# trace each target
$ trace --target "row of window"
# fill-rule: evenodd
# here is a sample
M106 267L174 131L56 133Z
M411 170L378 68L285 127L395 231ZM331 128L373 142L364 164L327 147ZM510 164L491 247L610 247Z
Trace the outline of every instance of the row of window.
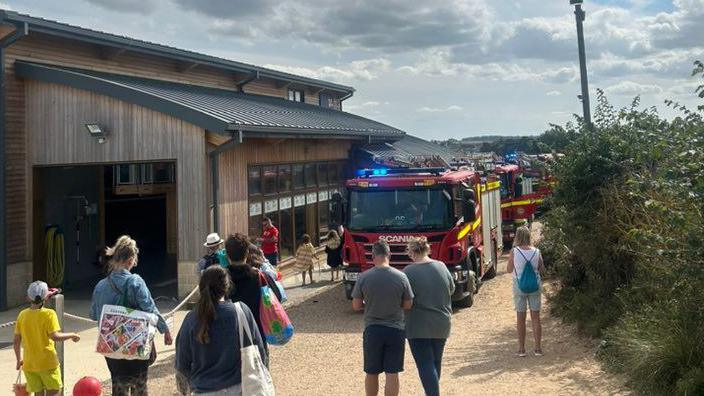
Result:
M344 162L325 162L319 163L264 165L250 166L248 170L248 191L250 196L267 195L290 192L294 190L308 189L340 184L344 179L345 167Z
M339 99L329 94L320 92L319 95L319 104L321 107L330 108L334 109L341 110L341 103ZM305 102L305 94L303 90L289 89L287 95L287 99L291 101L300 102Z
M334 193L342 191L345 178L345 161L315 163L263 165L250 166L248 179L249 193L249 236L259 236L262 232L262 220L264 216L271 218L274 224L279 230L279 246L281 258L285 258L293 255L304 234L308 234L316 245L326 238L329 227L330 201Z

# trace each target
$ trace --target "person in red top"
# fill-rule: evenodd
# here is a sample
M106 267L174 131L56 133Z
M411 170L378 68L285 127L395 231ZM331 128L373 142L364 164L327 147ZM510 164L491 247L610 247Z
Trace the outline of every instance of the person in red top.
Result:
M272 266L276 267L278 263L278 249L279 231L273 224L270 218L264 217L262 222L263 230L262 238L258 238L261 243L261 248L266 258Z

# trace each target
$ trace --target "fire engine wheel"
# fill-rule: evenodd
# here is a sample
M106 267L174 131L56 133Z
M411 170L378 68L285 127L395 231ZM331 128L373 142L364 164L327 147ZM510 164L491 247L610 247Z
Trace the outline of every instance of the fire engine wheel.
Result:
M466 308L472 307L474 301L474 297L476 289L476 276L472 275L469 278L467 283L465 287L466 287L465 292L467 292L467 296L456 302L457 307Z
M493 266L485 273L483 278L484 280L488 280L492 279L496 276L497 272L496 269L497 265L496 261Z

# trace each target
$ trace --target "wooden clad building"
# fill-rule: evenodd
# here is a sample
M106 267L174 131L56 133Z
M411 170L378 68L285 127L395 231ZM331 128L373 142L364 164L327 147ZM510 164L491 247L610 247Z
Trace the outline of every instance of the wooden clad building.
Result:
M0 159L4 167L0 177L0 309L23 302L26 285L34 279L46 279L69 290L90 290L102 272L96 264L96 251L126 232L136 238L141 249L139 271L150 283L167 288L177 282L180 297L196 285L195 261L204 254L202 244L207 232L260 234L261 216L270 216L281 231L280 248L283 256L290 255L303 232L320 239L328 227L327 203L333 193L341 189L350 167L353 147L371 142L393 142L405 134L398 129L342 111L342 103L355 92L351 87L313 79L7 11L0 11Z

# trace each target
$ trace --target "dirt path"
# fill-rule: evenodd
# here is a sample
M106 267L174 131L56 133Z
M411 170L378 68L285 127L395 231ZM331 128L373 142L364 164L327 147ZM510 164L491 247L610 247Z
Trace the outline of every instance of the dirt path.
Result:
M504 273L506 257L500 261L501 271L496 278L485 283L476 298L474 307L458 311L453 317L453 329L445 351L441 387L443 395L595 395L627 394L618 378L605 374L593 356L594 349L587 341L574 336L573 329L546 315L544 319L544 357L515 358L515 313L512 306L510 275ZM298 305L289 309L289 313L296 326L297 333L291 343L283 347L272 347L271 370L279 395L363 395L362 355L361 350L362 314L353 313L340 285L315 296L309 296ZM168 361L151 371L150 389L154 394L165 395L175 394L172 369ZM401 377L402 395L423 395L410 351L406 349L406 370ZM532 349L532 336L529 330L527 348Z

